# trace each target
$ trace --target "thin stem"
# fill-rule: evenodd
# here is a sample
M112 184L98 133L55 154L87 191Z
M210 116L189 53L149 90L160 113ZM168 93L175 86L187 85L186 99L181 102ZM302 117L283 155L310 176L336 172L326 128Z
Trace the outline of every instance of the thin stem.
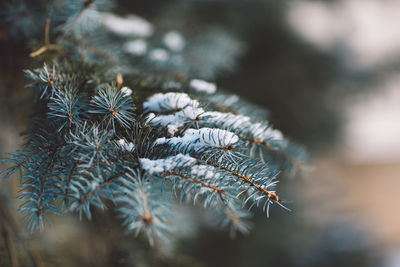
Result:
M71 182L72 178L72 176L78 164L78 162L74 162L73 166L70 171L67 179L66 186L65 195L65 199L67 199L69 195L69 186Z
M251 178L249 175L247 176L241 174L233 170L227 168L223 166L218 166L209 161L205 162L210 165L220 169L224 171L228 172L237 177L242 181L254 187L259 191L266 195L268 198L268 199L279 202L279 197L275 192L271 192L266 189L260 185L251 180Z
M48 46L50 43L50 36L49 38L50 30L50 20L51 19L47 18L45 24L45 33L44 38L45 46Z
M44 40L44 45L35 51L29 54L29 56L33 58L38 56L49 50L60 50L61 48L61 47L55 44L51 44L50 41L50 20L51 19L47 18L45 23Z
M117 73L116 78L117 82L117 86L120 88L122 87L123 83L123 77L121 73Z
M151 223L154 222L154 218L151 215L150 210L148 204L147 194L143 191L142 190L144 202L143 208L144 210L144 214L139 216L140 219L147 223Z
M252 143L259 144L269 147L270 146L270 142L261 140L262 139L253 138L241 135L239 135L239 139L240 138L244 140Z
M170 171L166 171L168 172L164 172L164 175L173 175L179 177L183 179L189 180L195 183L196 183L213 190L215 193L220 194L221 194L227 191L223 189L205 182L196 178L185 175L176 172Z
M81 195L80 199L80 203L82 203L93 194L94 194L95 191L101 189L108 184L112 182L116 179L124 175L124 173L120 173L112 176L108 179L101 183L97 186L96 186L94 190L86 193L82 195Z

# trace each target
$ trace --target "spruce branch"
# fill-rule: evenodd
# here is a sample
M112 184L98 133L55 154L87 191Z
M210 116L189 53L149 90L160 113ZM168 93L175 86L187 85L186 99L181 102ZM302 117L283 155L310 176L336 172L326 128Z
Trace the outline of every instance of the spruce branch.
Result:
M197 77L212 77L219 71L234 65L233 58L240 53L239 44L228 35L216 30L204 31L201 36L185 36L176 30L164 31L142 18L131 15L123 17L104 11L99 1L90 0L70 5L62 0L63 11L55 6L45 7L53 12L45 24L44 45L30 55L35 57L56 49L62 49L62 60L43 63L43 67L24 72L33 81L28 85L37 92L35 116L26 134L27 140L23 149L11 154L6 160L14 165L0 173L6 178L20 170L21 188L18 197L24 201L19 210L25 213L29 231L43 229L49 213L76 212L91 219L93 206L104 210L112 202L128 231L144 234L152 245L178 232L172 223L176 205L198 205L218 213L218 222L234 231L247 232L251 226L248 221L250 208L258 206L268 214L271 204L284 205L275 189L278 175L288 170L303 168L306 157L304 149L290 141L267 121L268 112L235 95L224 92L213 82ZM50 36L55 36L55 43L50 42Z

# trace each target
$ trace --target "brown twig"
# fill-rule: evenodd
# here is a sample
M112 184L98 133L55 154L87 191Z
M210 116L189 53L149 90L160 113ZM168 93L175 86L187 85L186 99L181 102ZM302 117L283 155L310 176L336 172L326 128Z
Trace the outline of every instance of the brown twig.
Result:
M117 73L116 78L117 82L117 86L120 88L122 87L123 83L123 77L121 73Z
M213 190L216 193L221 195L223 193L227 191L223 189L205 182L196 178L185 175L176 172L170 171L166 171L168 172L164 172L164 175L172 175L177 176L183 179L189 180L195 183L196 183Z
M61 49L58 45L50 43L50 20L51 19L47 18L45 23L44 40L44 45L35 51L29 54L29 56L33 58L38 56L49 50L59 50Z
M44 41L46 46L50 44L50 40L49 36L50 32L50 20L48 17L45 22L45 28Z
M248 141L252 143L259 144L269 147L270 146L270 142L261 140L262 139L253 138L241 135L239 135L239 138L244 139L242 140Z
M242 181L254 187L259 191L266 195L268 198L268 199L279 202L279 197L275 192L271 192L266 189L260 185L255 183L248 174L248 176L246 176L241 174L235 171L230 169L223 166L217 166L211 162L209 161L205 162L210 165L220 169L224 171L228 172L237 177Z
M143 208L144 210L144 214L139 216L140 219L144 221L144 222L149 224L154 222L154 218L151 215L151 214L150 210L148 206L147 196L144 192L143 196L144 198L144 204Z

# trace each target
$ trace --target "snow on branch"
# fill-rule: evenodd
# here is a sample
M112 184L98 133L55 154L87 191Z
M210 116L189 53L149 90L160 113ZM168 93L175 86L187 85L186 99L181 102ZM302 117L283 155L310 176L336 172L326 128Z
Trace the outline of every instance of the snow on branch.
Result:
M111 13L102 13L102 23L105 28L114 33L123 36L130 36L147 37L152 35L154 31L153 25L146 20L138 16L134 15L130 15L123 17L117 16Z
M172 92L168 93L159 93L155 94L147 99L143 104L144 109L149 112L159 112L157 113L165 112L178 111L188 106L194 107L198 107L199 105L198 101L191 99L188 94L184 93L177 93Z
M165 138L166 137L159 138L154 142L154 146L155 145L167 144L171 146L179 146L182 150L193 151L199 152L207 148L213 147L224 148L232 148L239 141L239 137L235 134L229 131L213 128L202 128L200 129L189 129L184 132L183 136L179 137Z
M194 79L190 81L190 88L198 92L203 92L209 94L213 94L216 92L217 88L215 84L202 80L198 79Z
M282 141L283 137L282 133L278 130L274 129L266 122L259 122L253 123L250 117L242 115L237 115L230 113L226 113L215 111L210 111L203 114L200 124L226 129L230 129L239 135L244 140L269 146L270 142L278 141Z
M187 167L193 165L197 161L196 159L189 156L188 155L178 154L178 155L160 159L153 160L145 158L143 158L139 159L142 168L151 174L159 174L176 168L183 167Z

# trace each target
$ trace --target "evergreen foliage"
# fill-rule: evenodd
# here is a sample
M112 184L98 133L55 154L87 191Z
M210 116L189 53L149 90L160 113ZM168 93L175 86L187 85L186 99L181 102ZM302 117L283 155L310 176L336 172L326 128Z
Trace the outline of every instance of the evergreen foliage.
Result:
M26 143L22 149L11 154L6 160L14 165L1 173L7 178L20 170L21 189L18 196L23 202L19 210L24 213L30 230L43 229L49 213L77 212L91 219L93 206L104 209L112 202L119 213L127 230L145 234L152 245L157 239L166 240L174 228L170 223L178 203L187 202L215 211L219 216L219 222L235 231L248 232L249 210L256 205L268 214L271 204L284 205L275 190L278 174L288 171L292 173L302 167L306 158L305 150L291 142L267 122L268 112L219 88L213 83L204 80L232 67L236 56L240 54L240 42L232 42L232 38L213 29L185 39L177 30L161 31L144 19L133 15L121 17L108 12L113 4L105 1L28 1L17 4L10 2L6 6L11 17L15 10L24 10L30 14L23 20L6 19L15 37L36 38L38 27L45 32L44 44L30 55L45 62L39 69L24 71L33 82L29 84L37 93L35 112L31 125L26 133ZM39 9L49 16L47 20L35 20ZM33 32L23 25L36 25Z

